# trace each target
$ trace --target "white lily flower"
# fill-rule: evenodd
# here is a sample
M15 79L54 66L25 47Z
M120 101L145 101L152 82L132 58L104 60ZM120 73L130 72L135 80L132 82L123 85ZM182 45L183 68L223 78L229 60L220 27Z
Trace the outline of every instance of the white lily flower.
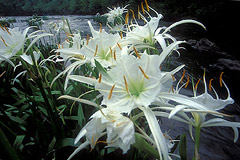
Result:
M24 45L27 33L29 29L30 28L26 28L23 32L20 31L18 27L12 29L6 27L4 28L1 26L2 29L0 29L0 36L1 40L0 45L0 62L4 60L8 60L8 62L12 62L8 59L10 58L15 55L16 55L16 53L24 47Z
M86 141L78 147L68 159L68 160L72 158L75 154L88 145L90 145L92 150L94 148L97 143L106 143L108 148L109 147L114 147L121 148L124 154L130 149L130 145L134 143L135 143L134 126L131 120L118 112L110 109L109 108L105 108L98 111L91 116L91 120L84 126L77 136L74 142L76 144L78 143L80 139L84 136L86 137ZM99 138L104 137L102 136L107 135L107 137L106 141L99 140Z
M31 65L33 65L33 61L30 55L26 55L24 52L23 54L19 56L26 62ZM38 52L34 51L33 54L35 61L36 63L40 57L40 52Z
M105 15L108 17L107 20L109 22L113 24L114 24L114 22L115 18L119 17L122 18L120 17L124 14L123 13L127 12L127 11L126 7L129 5L126 5L126 6L122 8L120 7L115 7L112 9L108 7L109 11L108 13L104 14Z

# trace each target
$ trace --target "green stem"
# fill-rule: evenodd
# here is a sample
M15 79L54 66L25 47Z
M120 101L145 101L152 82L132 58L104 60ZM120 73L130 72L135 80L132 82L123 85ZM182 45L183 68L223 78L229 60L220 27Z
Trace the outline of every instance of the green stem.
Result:
M16 152L10 143L5 135L1 129L0 127L0 144L2 147L4 151L3 152L7 154L5 155L7 155L9 159L15 160L19 160L20 159Z
M195 128L195 147L194 156L193 160L199 160L199 151L200 141L201 127L199 126Z

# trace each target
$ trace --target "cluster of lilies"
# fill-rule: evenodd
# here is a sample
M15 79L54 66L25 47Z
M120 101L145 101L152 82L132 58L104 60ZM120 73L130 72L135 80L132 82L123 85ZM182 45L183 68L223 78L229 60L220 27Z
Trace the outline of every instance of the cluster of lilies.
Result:
M181 93L180 90L187 87L190 82L189 78L184 82L184 76L178 81L174 78L174 74L183 69L185 65L181 65L172 70L160 68L166 58L175 52L180 54L179 50L185 41L178 41L170 34L170 30L174 27L184 23L193 23L201 26L205 29L204 25L197 21L193 20L183 20L175 23L167 27L163 26L159 27L160 20L163 16L150 7L145 0L146 6L144 10L143 2L138 9L138 17L144 21L144 25L140 25L134 14L133 10L119 7L111 9L107 14L109 23L117 25L118 31L114 27L114 31L109 33L104 30L100 24L100 30L95 30L90 21L88 22L92 37L81 38L80 33L68 33L68 39L59 45L54 56L57 62L64 62L67 64L65 70L58 74L53 81L52 84L61 76L66 75L64 87L66 89L70 80L79 82L99 93L94 100L90 101L85 99L64 95L60 97L74 100L97 108L99 110L91 116L90 120L80 131L76 138L74 143L78 144L83 137L86 140L67 158L70 159L84 148L90 145L92 150L99 143L105 143L107 147L111 147L120 148L125 154L136 141L136 136L140 136L153 148L159 153L157 158L168 160L173 156L180 157L177 155L169 152L171 148L174 144L174 140L164 134L158 121L158 117L164 117L176 120L189 125L189 131L192 139L195 139L195 152L199 151L200 130L204 127L221 126L232 127L234 134L234 143L238 138L238 130L240 123L228 121L222 118L229 115L224 114L219 111L229 104L233 104L234 100L230 96L230 92L221 75L219 80L220 86L225 87L228 94L227 99L221 99L211 84L212 78L208 84L204 72L203 76L204 92L198 95L197 91L199 80L193 87L193 96L188 96ZM39 39L50 34L37 31L27 35L29 28L22 32L17 28L12 29L1 26L0 35L1 39L0 48L0 61L7 61L13 65L10 59L19 55L19 51L22 50L20 55L26 62L33 63L30 56L24 55L33 44ZM75 75L73 74L76 69L80 69L84 65L88 65L91 70L88 75ZM138 121L140 119L145 119L150 130L150 134L146 132ZM115 18L123 17L125 13L125 21L115 23ZM33 39L25 51L24 46L29 39ZM193 126L195 129L195 138L192 133ZM97 68L99 72L90 72ZM210 119L206 116L210 114L213 115ZM151 11L155 16L150 15ZM142 7L142 13L139 11ZM130 15L133 15L130 21Z

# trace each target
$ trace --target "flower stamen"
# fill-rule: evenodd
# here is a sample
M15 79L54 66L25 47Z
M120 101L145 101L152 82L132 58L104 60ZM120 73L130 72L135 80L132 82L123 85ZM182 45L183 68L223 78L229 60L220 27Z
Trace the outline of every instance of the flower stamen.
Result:
M133 48L138 58L141 59L141 58L138 52L134 46L133 47Z
M221 88L222 86L222 76L224 72L221 72L219 80L220 84Z
M199 83L201 79L199 77L199 79L194 88L196 90Z
M121 40L123 37L123 33L121 31L120 34Z
M1 37L2 40L6 47L8 46L3 38Z
M140 8L138 4L138 19L140 19Z
M139 65L139 68L141 71L143 75L146 79L150 79L149 78L141 67Z
M108 100L110 100L112 95L113 90L115 86L115 84L114 84L111 89L109 93Z
M145 0L146 7L148 12L150 11L147 1L148 0Z
M100 73L98 81L98 83L101 83L102 75L101 73Z
M98 48L98 45L96 45L95 53L94 54L94 58L97 54Z
M128 24L129 18L129 12L127 12L125 19L125 24Z
M135 19L135 15L133 10L131 8L130 11L131 11L133 15L133 19Z
M99 23L100 27L100 33L102 33L102 25L103 24Z
M186 86L185 84L185 87L186 89L190 81L190 79L188 75Z
M116 62L116 50L114 50L114 59Z
M143 7L143 2L141 2L141 6L143 14L145 14L144 5Z
M185 75L186 70L184 68L183 74L181 78L180 84L182 84L183 79Z
M210 79L209 84L209 88L210 92L212 89L211 88L211 84L213 80L214 79Z
M8 28L4 25L5 30L10 34L8 35L13 35L9 32Z
M121 51L122 49L122 48L118 42L117 43L117 44L120 49Z
M173 81L175 81L175 77L172 75L171 74ZM161 70L161 69L160 68L160 70Z
M86 42L87 46L89 42L89 34L87 34L87 44Z
M129 93L127 81L125 75L123 75L125 86L126 91Z
M5 30L2 26L1 24L0 27L4 32Z

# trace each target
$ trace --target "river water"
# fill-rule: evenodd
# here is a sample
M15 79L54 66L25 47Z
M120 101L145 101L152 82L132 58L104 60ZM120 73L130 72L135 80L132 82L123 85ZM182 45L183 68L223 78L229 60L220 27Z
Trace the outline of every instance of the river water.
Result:
M226 51L223 50L214 43L203 37L198 38L190 37L192 40L184 39L188 42L185 46L185 50L180 51L181 55L179 58L176 53L171 57L170 63L173 68L183 63L187 66L185 67L187 75L194 75L195 84L198 78L202 78L204 67L206 70L206 77L208 82L212 77L215 82L215 88L223 99L226 97L226 90L220 88L217 82L220 74L223 70L224 74L224 79L228 86L235 101L235 104L226 107L222 112L235 116L227 119L233 121L240 122L240 110L237 90L240 79L239 80L240 66L240 61ZM223 127L202 128L200 151L200 155L202 160L236 160L240 159L240 139L235 144L233 141L233 132L231 128ZM188 130L188 125L183 124L178 122L163 118L162 130L169 131L169 135L173 138L185 132L187 136L188 159L191 159L194 151L194 144L189 135ZM63 16L69 19L72 30L81 30L83 37L90 33L89 27L87 21L90 20L95 29L99 29L99 24L93 21L93 16L79 16L69 15L71 16ZM16 23L12 23L14 27L18 27L23 30L28 27L27 20L32 16L20 16L16 17L6 17L9 18L16 19ZM62 21L62 16L57 15L55 16L46 16L48 18L42 26L42 29L48 31L48 23L52 21L59 23ZM176 34L177 38L182 40L181 33L179 35L179 30L173 30L173 34ZM193 95L190 88L183 91L186 95ZM182 74L180 71L176 76L179 80ZM61 33L61 37L67 38L65 33ZM103 26L104 30L108 30L107 26ZM163 24L172 24L167 22L166 22Z

